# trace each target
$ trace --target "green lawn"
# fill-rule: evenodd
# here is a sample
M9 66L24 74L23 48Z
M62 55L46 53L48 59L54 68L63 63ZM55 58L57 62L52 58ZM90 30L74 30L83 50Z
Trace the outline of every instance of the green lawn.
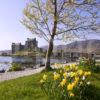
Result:
M16 79L8 81L7 81L0 83L0 100L48 100L47 96L42 92L41 87L40 89L39 81L44 73L40 73L38 74L37 74L29 76ZM88 94L93 97L95 98L93 99L94 98L88 100L99 100L100 96L100 73L93 73L92 77L90 79L93 85L93 88L91 88L91 92ZM53 72L49 72L45 73L50 75Z

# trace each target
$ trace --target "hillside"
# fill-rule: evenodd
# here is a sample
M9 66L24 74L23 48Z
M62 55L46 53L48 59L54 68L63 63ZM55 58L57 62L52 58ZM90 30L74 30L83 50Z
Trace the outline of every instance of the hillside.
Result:
M91 40L77 41L71 43L66 45L59 45L54 47L54 51L56 52L57 51L62 50L66 52L72 51L73 52L80 52L91 53L95 53L100 54L100 40L92 39ZM47 46L45 46L41 48L43 48L43 49L47 50Z

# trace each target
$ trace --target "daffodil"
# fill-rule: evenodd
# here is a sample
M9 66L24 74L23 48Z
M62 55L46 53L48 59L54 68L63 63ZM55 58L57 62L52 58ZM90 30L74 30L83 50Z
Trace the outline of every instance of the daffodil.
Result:
M81 85L84 83L81 81L80 84Z
M74 96L74 93L70 92L69 91L69 96L72 97Z
M71 91L72 90L73 90L74 85L69 83L67 87L67 90Z
M80 75L83 75L83 70L78 70L78 74Z
M76 76L76 73L75 72L71 72L70 76L72 77Z
M76 64L71 64L70 67L72 69L74 69L76 66Z
M85 80L85 76L84 77L83 75L82 80Z
M64 73L62 72L64 71L60 70L60 74Z
M42 78L40 81L41 84L45 82L44 81Z
M63 79L60 83L61 86L63 87L66 83L66 79Z
M87 82L87 85L90 85L91 83L92 82Z
M63 73L64 78L68 77L67 76L67 73L65 73L67 72Z
M75 81L79 82L77 81L79 81L79 77L75 77Z
M43 76L43 80L46 80L47 79L47 75L44 74Z
M88 72L86 72L85 71L84 76L87 76L88 74Z
M91 75L91 72L89 71L86 73L89 75Z
M69 71L70 69L68 65L65 65L64 68L65 71Z
M54 80L56 80L60 78L60 74L56 73L55 75L54 73Z
M54 65L55 68L58 66L56 62Z

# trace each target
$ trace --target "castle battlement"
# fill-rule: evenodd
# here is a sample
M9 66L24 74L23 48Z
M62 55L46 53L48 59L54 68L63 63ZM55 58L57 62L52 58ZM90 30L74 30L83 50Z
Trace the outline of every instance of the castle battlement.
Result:
M12 50L12 54L13 54L19 51L25 51L23 50L30 51L36 51L36 50L38 47L38 42L35 37L34 39L32 38L27 38L26 42L25 40L25 45L23 45L20 43L12 43L12 47L11 45Z

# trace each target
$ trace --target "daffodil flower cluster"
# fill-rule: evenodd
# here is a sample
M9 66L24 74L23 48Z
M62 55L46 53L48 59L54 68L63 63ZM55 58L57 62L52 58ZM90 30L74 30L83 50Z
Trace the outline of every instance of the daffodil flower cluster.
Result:
M89 83L88 78L91 74L91 72L89 71L85 71L79 68L77 65L74 64L70 65L63 65L65 66L59 65L58 66L59 67L61 68L58 68L56 72L54 72L50 80L48 75L48 77L47 79L47 75L44 75L42 79L43 80L40 80L41 85L43 83L45 84L41 86L43 87L41 88L44 88L46 92L50 95L51 95L58 100L62 100L62 98L72 98L77 96L78 94L79 96L82 91L82 87L86 88L85 87L86 85L90 85L90 81ZM57 67L57 63L56 65L55 63L56 67ZM63 66L61 67L59 66L61 66ZM67 99L65 99L63 99L65 100Z

